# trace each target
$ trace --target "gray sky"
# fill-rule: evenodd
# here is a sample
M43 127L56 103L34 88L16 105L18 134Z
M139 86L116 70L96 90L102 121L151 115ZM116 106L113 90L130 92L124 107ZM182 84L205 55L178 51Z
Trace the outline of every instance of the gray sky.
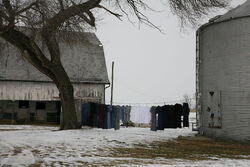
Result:
M110 78L111 78L111 64L113 60L115 64L114 103L147 103L170 102L183 99L183 95L186 94L193 97L195 90L195 29L187 28L184 30L180 30L178 19L172 15L167 7L164 8L160 7L165 11L158 13L148 13L149 17L154 24L159 25L164 31L164 35L155 29L143 25L139 28L137 23L133 25L126 20L122 22L110 15L106 15L100 24L97 30L97 35L103 44L105 52L107 66ZM233 0L232 6L236 6L244 2L246 0ZM110 102L110 87L106 92L106 102ZM155 4L157 8L161 5ZM221 11L217 13L223 13L226 11Z

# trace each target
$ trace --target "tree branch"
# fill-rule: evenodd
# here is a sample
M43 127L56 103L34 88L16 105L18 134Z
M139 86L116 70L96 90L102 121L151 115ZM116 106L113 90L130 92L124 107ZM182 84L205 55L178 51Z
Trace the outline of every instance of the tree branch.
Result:
M105 9L104 10L118 18L119 20L123 20L120 18L123 16L117 13L115 13L105 7L101 5L96 6L99 8Z
M34 6L38 4L38 1L36 1L32 3L26 7L16 12L15 15L19 15L24 12L30 9Z
M82 13L87 12L96 7L97 7L102 0L90 0L86 2L76 5L74 5L64 10L60 10L55 16L50 19L47 20L46 24L43 29L43 31L51 32L56 30L59 26L72 17L73 17Z
M60 5L61 10L64 10L64 7L63 0L58 0L58 1Z
M83 14L82 13L78 15L83 19L85 20L83 21L85 21L90 25L93 27L95 27L95 18L91 12L85 12L89 17L89 18Z
M39 47L37 46L35 42L34 42L28 37L23 33L19 31L12 29L2 33L1 36L3 38L11 44L20 50L21 53L24 54L25 58L40 71L45 74L48 73L48 74L51 79L54 77L53 72L51 72L53 65L43 54Z
M9 23L8 26L10 27L14 27L15 23L15 13L11 5L9 0L2 0L2 2L4 6L8 12L9 17L8 18Z
M42 36L44 40L43 40L45 43L49 51L51 59L51 62L57 64L61 64L60 55L60 50L59 45L56 39L56 34L42 34Z
M11 5L9 0L2 0L2 2L4 6L7 10L10 16L13 12L13 9Z

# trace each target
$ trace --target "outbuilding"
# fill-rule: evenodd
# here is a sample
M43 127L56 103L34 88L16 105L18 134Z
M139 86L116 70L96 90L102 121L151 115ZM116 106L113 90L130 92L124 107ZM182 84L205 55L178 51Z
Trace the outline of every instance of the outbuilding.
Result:
M225 14L225 15L215 17L206 24L200 27L197 32L197 51L196 64L197 70L196 74L197 110L197 121L199 133L206 136L228 140L236 140L242 142L250 142L250 1L248 1Z
M58 90L53 82L45 75L41 73L30 64L26 62L15 48L5 41L0 39L0 118L0 122L5 123L29 123L34 122L59 123L60 119L60 114L61 108ZM84 32L59 32L61 33L59 41L62 63L73 84L74 90L74 96L76 101L78 120L81 121L80 117L81 103L88 102L105 103L105 85L109 84L109 81L107 72L103 46L94 33ZM37 41L42 49L46 53L46 49L41 41Z

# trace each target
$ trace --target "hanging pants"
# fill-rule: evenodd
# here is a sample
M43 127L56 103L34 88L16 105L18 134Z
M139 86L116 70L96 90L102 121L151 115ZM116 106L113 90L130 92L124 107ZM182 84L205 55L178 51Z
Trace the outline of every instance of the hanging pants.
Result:
M157 131L156 122L156 107L153 106L153 108L152 106L150 110L151 114L151 122L150 120L151 124L151 129L150 127L151 131Z

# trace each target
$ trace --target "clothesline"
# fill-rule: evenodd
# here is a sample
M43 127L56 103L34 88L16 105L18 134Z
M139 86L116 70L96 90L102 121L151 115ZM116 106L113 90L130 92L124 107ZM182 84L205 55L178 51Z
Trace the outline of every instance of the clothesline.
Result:
M131 105L135 106L140 105L138 106L142 105L144 106L146 105L150 106L157 105L163 105L177 103L182 103L186 101L184 100L177 100L173 101L169 101L159 102L146 103L142 103L126 102L113 102L114 105ZM195 100L195 98L188 98L190 99L185 99L188 100Z

